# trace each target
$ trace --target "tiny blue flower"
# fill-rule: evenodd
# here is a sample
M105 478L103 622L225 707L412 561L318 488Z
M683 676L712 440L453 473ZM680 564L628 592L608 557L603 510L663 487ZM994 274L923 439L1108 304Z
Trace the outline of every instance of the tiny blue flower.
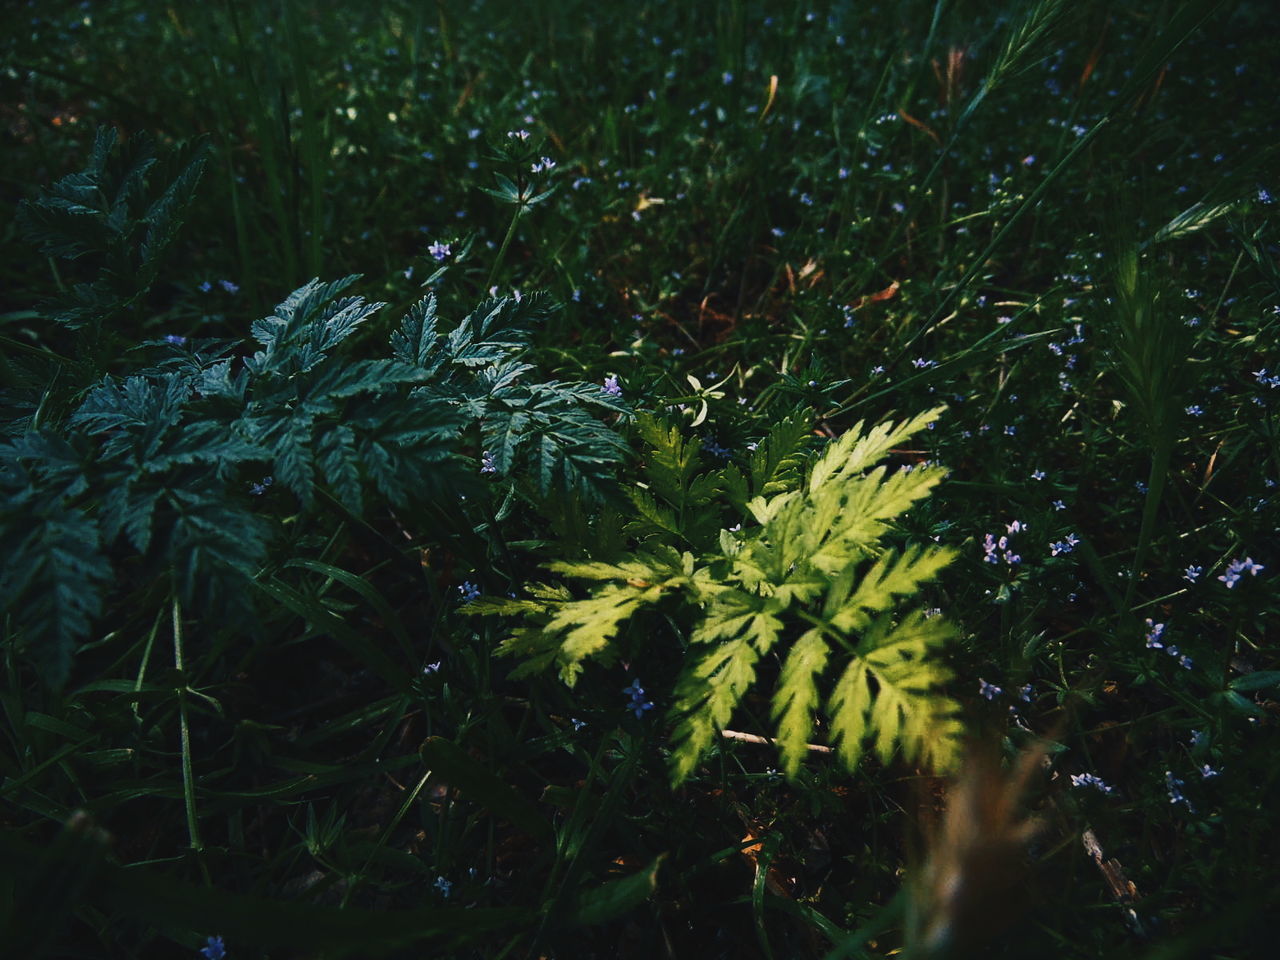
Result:
M1002 688L996 685L990 683L979 677L979 695L990 701L1003 693Z
M437 262L442 261L450 256L451 252L450 244L435 241L427 247L427 251Z
M1200 406L1194 404L1186 407L1184 412L1188 415L1198 417L1203 416L1204 412Z
M163 338L165 342L177 346L182 346L187 342L187 338L183 336L174 334L168 334Z
M1114 793L1114 788L1108 785L1100 778L1092 774L1086 773L1087 774L1072 775L1071 778L1073 787L1091 787L1101 792L1108 794Z
M1204 567L1195 565L1189 565L1184 572L1183 579L1194 584L1201 575Z
M1066 509L1066 503L1060 499L1052 502L1051 506L1052 506L1055 511L1061 511Z
M1046 477L1046 473L1042 470L1036 470L1031 473L1031 478L1037 481L1042 481Z
M465 581L457 587L464 603L469 603L479 598L482 592L478 586L469 581Z
M452 887L452 883L443 876L438 876L433 885L436 890L445 898L449 897Z
M206 945L198 952L208 960L224 960L226 953L224 942L222 936L211 936L207 938Z
M611 397L620 398L623 392L616 375L611 374L605 380L602 388L605 394Z
M212 288L212 282L206 280L197 287L202 292L209 292Z
M226 280L220 280L219 284L226 293L235 294L239 291L240 287L232 281Z

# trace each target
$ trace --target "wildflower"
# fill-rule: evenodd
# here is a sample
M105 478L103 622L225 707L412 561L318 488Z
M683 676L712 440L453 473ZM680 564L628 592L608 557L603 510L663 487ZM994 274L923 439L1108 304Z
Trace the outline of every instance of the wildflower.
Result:
M451 244L434 241L426 250L437 262L442 261L451 255Z
M183 336L174 334L168 334L163 338L165 342L177 346L182 346L187 342L187 338Z
M1161 649L1164 645L1161 638L1165 628L1165 624L1161 623L1154 623L1151 618L1147 618L1145 622L1147 627L1146 640L1146 648Z
M521 141L525 141L530 137L530 133L526 130L521 129L513 131L509 131L507 136L512 139L516 139Z
M1031 702L1033 690L1033 683L1028 683L1019 688L1019 699L1025 702Z
M219 281L219 284L226 293L230 294L237 294L240 288L238 285L231 281L223 279Z
M727 460L731 457L731 450L721 445L713 438L704 438L701 444L701 449L705 451L712 456Z
M996 685L990 683L979 677L979 695L990 701L1003 693L1002 688Z
M918 369L927 369L937 365L936 361L931 360L921 357L912 361L913 366Z
M435 662L427 664L423 667L422 674L427 675L438 672L441 666L442 661L435 661Z
M493 453L490 451L485 451L482 453L480 474L492 474L497 473L497 469Z
M1051 505L1055 511L1061 511L1066 509L1066 503L1060 499L1057 500L1053 501Z
M1200 769L1201 774L1204 779L1215 777L1220 775L1220 771L1213 770L1207 762Z
M1025 166L1029 166L1033 165L1036 161L1037 157L1033 154L1034 155L1029 155L1023 158L1022 163Z
M1274 198L1269 191L1262 187L1259 187L1256 195L1258 202L1268 205L1274 202Z
M1032 480L1041 481L1045 478L1046 474L1043 470L1036 470L1032 472L1031 476Z
M1185 412L1188 416L1202 417L1204 412L1200 406L1194 404L1186 407Z
M438 876L433 885L435 889L439 891L443 897L447 898L451 894L452 883L442 876Z
M1201 575L1203 571L1203 566L1189 565L1185 570L1183 578L1191 583L1195 583Z
M1091 787L1098 790L1103 793L1109 794L1114 793L1114 788L1095 775L1087 773L1086 774L1072 775L1071 778L1073 787Z
M1223 575L1220 575L1217 579L1225 584L1228 589L1233 588L1235 584L1240 578L1242 573L1247 571L1254 576L1261 570L1266 568L1262 565L1253 563L1249 556L1242 560L1232 561Z
M544 156L537 162L531 164L531 172L535 174L550 171L556 166L556 162L552 159Z
M587 725L587 723L578 719L570 718L570 722L575 732L581 729Z
M198 286L199 291L207 293L212 289L212 282L206 280Z
M478 586L469 581L465 581L457 587L463 603L469 603L477 599L481 596L481 591Z
M616 375L610 374L604 381L602 389L606 395L616 398L621 398L623 392Z
M273 483L273 477L269 475L259 482L250 483L250 494L254 496L262 496Z
M222 936L211 936L207 938L206 945L198 952L208 960L224 960L226 953L224 942Z
M1191 803L1182 792L1181 788L1185 785L1184 781L1174 776L1171 771L1166 770L1165 775L1165 785L1172 805L1182 804L1186 806L1189 811L1193 810Z
M626 708L633 711L637 719L642 718L644 712L653 708L653 703L645 699L645 692L637 677L628 687L622 690L630 696L631 702Z
M1179 664L1185 669L1189 670L1193 669L1194 663L1193 659L1185 655L1179 656Z
M1192 729L1189 742L1192 748L1197 748L1202 747L1207 741L1207 737L1204 731Z

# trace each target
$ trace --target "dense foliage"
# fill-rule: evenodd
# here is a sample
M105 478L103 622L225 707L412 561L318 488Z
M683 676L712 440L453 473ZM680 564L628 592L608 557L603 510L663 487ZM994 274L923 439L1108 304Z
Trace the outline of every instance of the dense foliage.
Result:
M1262 2L771 4L393 3L40 2L1 34L0 267L0 709L0 952L7 956L454 957L1264 956L1275 895L1272 817L1280 661L1275 635L1280 295L1280 125L1271 96L1273 12Z

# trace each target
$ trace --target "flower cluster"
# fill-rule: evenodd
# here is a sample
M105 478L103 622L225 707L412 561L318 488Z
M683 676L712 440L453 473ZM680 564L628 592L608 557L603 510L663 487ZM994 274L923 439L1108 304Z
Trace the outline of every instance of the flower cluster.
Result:
M1007 525L1007 536L1001 536L998 540L990 533L986 534L983 542L984 562L991 563L998 563L1002 558L1006 564L1013 565L1021 562L1021 557L1011 550L1009 536L1027 530L1027 525L1015 519L1013 522ZM1001 556L997 557L997 550L1001 552Z
M1186 784L1183 780L1178 778L1173 775L1172 771L1166 770L1165 775L1165 785L1170 799L1170 803L1174 805L1181 804L1185 805L1189 812L1195 810L1190 802L1182 792L1182 787Z
M1189 656L1181 654L1177 646L1171 644L1166 647L1162 639L1166 624L1160 623L1154 623L1151 618L1147 618L1145 622L1147 629L1146 638L1146 647L1150 649L1163 649L1171 656L1177 659L1182 667L1189 670L1193 668L1194 662Z
M1071 553L1076 545L1080 542L1078 537L1073 533L1069 533L1064 540L1053 542L1050 546L1051 556Z
M1086 774L1071 775L1072 787L1090 787L1106 794L1110 794L1114 793L1114 788L1106 783L1100 778L1093 774L1085 773Z
M437 262L445 260L451 255L451 248L450 244L438 241L434 241L428 246L427 251Z
M463 603L469 603L479 598L482 593L481 589L476 585L469 581L465 581L457 587Z
M535 174L544 172L548 172L556 166L556 162L552 159L544 156L537 162L531 164L531 172Z
M481 463L480 474L493 474L497 473L496 462L492 451L483 451L481 459Z
M1262 565L1254 563L1249 556L1241 560L1235 560L1230 563L1225 573L1216 579L1223 582L1228 589L1233 588L1240 578L1242 573L1247 572L1254 577L1260 571L1266 568Z
M211 936L207 938L206 945L200 949L199 953L208 960L224 960L226 954L225 945L222 936Z
M634 679L628 687L622 691L630 696L631 702L626 708L633 711L637 719L641 718L645 711L651 710L654 706L652 702L645 699L645 692L638 679Z
M603 386L603 390L606 395L617 398L621 397L623 392L616 375L612 374L605 379Z

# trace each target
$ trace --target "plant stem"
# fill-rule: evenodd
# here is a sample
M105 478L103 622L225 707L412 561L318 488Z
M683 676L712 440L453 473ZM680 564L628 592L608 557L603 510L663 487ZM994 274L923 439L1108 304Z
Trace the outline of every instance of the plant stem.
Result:
M507 250L514 235L517 223L523 211L523 206L517 206L510 223L508 229L492 265L484 286L486 291L493 287L498 272L503 262Z
M175 595L172 606L172 616L175 668L179 676L179 686L177 690L180 720L181 756L184 794L190 847L198 853L204 849L200 836L195 801L194 779L191 756L186 691L186 680L184 674L184 658L180 600Z

